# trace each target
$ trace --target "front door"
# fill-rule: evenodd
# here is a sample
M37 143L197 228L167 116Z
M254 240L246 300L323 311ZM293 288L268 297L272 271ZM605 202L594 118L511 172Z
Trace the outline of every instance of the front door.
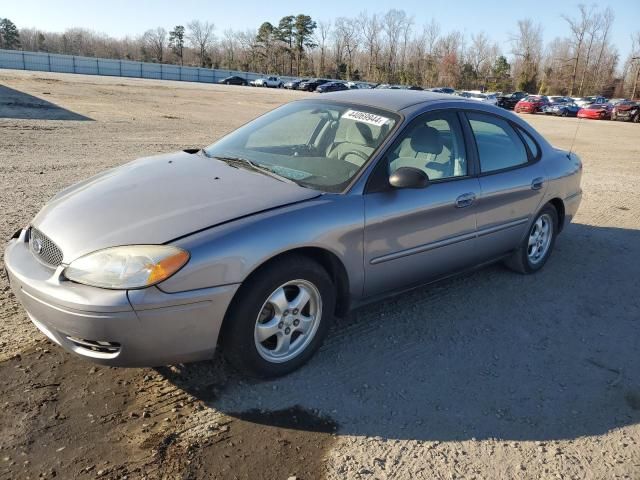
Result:
M422 170L429 176L430 184L423 188L383 188L379 191L365 194L364 264L365 274L365 296L371 296L424 282L475 262L476 200L480 193L479 180L474 176L468 161L459 117L455 112L443 110L422 115L412 122L392 145L383 161L387 176L400 167L414 167Z

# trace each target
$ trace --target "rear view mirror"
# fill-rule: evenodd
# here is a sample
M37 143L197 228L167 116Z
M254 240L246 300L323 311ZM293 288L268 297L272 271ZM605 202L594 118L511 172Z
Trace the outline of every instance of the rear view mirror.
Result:
M424 171L414 167L400 167L391 174L389 178L389 184L395 188L423 188L429 185L429 177Z

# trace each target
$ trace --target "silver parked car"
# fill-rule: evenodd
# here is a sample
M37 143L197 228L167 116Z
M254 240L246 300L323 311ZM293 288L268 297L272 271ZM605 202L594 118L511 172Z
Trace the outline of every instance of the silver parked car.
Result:
M99 363L117 366L151 366L210 358L219 343L230 362L251 375L274 376L289 373L309 359L326 335L333 318L358 305L489 262L503 260L518 272L533 273L547 262L557 236L575 214L581 199L581 160L574 154L556 149L520 117L492 105L443 94L403 90L352 90L289 103L265 114L204 149L144 158L105 172L60 192L45 205L28 227L17 232L6 247L5 262L12 288L36 326L64 349Z

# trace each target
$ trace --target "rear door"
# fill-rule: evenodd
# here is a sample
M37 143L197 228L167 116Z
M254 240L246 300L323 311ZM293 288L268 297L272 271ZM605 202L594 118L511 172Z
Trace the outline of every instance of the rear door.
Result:
M466 114L474 140L480 168L479 180L481 193L477 202L478 237L477 242L479 252L485 260L498 256L516 248L526 232L532 218L540 206L546 186L546 174L539 160L540 150L536 143L524 130L501 117L482 112L467 112Z
M466 151L465 141L459 116L453 111L443 110L422 115L409 124L390 148L374 174L384 175L384 186L378 190L365 193L365 227L364 231L365 251L365 296L370 296L424 282L473 263L475 256L476 207L475 200L479 194L479 182ZM388 186L388 178L396 169L407 166L421 169L430 177L430 183L427 187L398 189Z

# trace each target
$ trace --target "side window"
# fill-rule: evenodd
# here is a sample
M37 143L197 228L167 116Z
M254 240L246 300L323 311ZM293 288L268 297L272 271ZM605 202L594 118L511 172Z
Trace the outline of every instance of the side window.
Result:
M469 112L467 116L476 141L479 156L481 172L485 173L504 169L528 163L528 158L524 143L507 121L494 116L473 112Z
M445 179L467 175L467 164L461 127L455 112L444 111L425 114L419 117L409 125L390 149L389 158L389 174L401 167L413 167L423 170L431 180Z

